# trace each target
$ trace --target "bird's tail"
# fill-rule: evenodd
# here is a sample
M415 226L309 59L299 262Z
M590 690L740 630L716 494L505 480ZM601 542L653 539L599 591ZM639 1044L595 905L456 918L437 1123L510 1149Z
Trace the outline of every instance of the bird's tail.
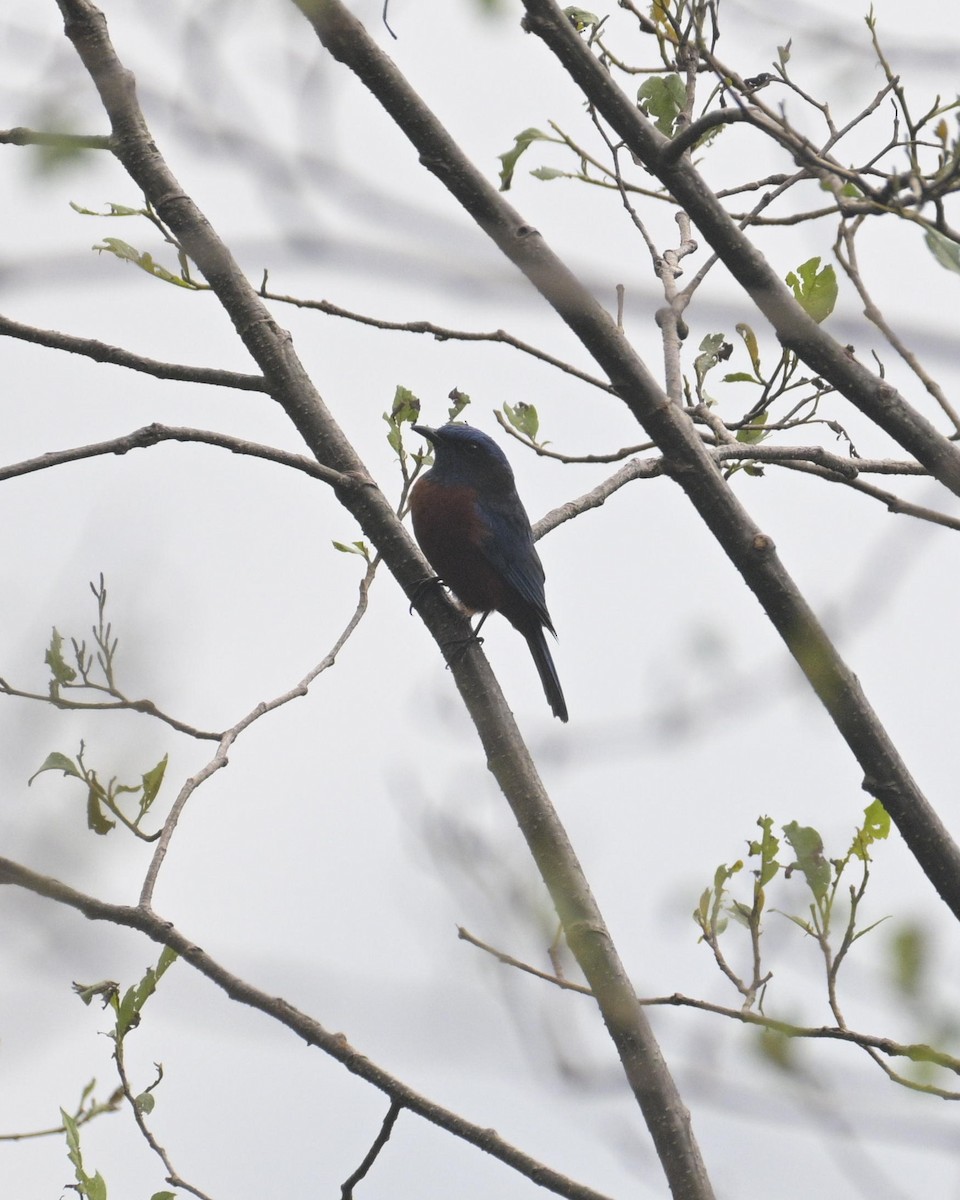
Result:
M534 629L524 632L537 669L546 697L555 716L564 722L568 722L568 711L559 679L543 630L539 625Z

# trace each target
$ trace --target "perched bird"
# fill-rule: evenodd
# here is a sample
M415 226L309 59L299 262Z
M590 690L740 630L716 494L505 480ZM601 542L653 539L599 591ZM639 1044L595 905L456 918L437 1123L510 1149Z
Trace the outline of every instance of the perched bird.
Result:
M512 470L502 450L488 435L467 425L451 423L437 429L417 424L412 427L434 446L435 465L416 481L409 498L415 536L432 567L470 613L498 611L523 635L529 646L547 698L554 715L566 723L568 716L566 703L543 630L555 633L545 602L543 567L535 548L530 522L517 493Z

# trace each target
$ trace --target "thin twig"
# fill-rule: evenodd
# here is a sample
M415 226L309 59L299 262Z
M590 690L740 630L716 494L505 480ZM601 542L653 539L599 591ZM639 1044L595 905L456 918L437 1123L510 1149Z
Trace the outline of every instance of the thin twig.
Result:
M94 339L84 338L30 326L0 316L0 336L7 336L45 347L77 354L99 362L108 363L144 373L161 379L197 383L249 391L267 392L269 388L263 376L246 374L214 368L194 367L151 359Z
M36 693L16 688L0 676L0 695L26 699L50 705L63 711L131 711L150 716L166 724L176 731L199 740L217 741L222 737L221 733L203 730L188 724L166 713L157 707L153 701L147 699L139 700L120 699L110 702L92 702L67 700L61 695L55 695Z
M136 1123L146 1143L160 1159L167 1173L166 1182L173 1186L188 1192L200 1200L212 1200L208 1195L182 1178L174 1168L166 1150L158 1141L146 1123L141 1105L131 1089L124 1062L123 1040L120 1036L115 1038L114 1057L123 1092L130 1106Z
M668 996L639 997L639 1002L646 1007L680 1007L693 1009L762 1028L801 1040L828 1040L844 1042L891 1057L902 1057L931 1063L960 1076L960 1058L937 1050L924 1043L902 1043L890 1038L860 1032L851 1029L842 1021L835 1026L803 1026L769 1017L749 1009L730 1007L676 993ZM458 937L495 958L500 962L564 990L588 996L593 993L584 985L572 982L559 975L543 971L482 941L463 927L458 927ZM960 1092L953 1092L913 1081L898 1075L896 1080L908 1087L948 1099L960 1100ZM743 990L733 971L723 968L739 989Z
M257 293L265 299L323 313L386 331L403 332L429 335L440 341L489 342L506 345L543 362L606 392L612 392L613 388L609 383L551 355L501 329L489 332L465 331L437 325L425 320L398 322L378 318L348 310L325 300L310 300L267 290L264 284Z
M353 1200L353 1190L356 1184L366 1176L389 1139L402 1107L398 1100L392 1099L389 1109L384 1119L379 1132L370 1149L358 1167L341 1186L341 1200Z
M32 130L25 127L16 127L0 131L0 144L23 146L33 145L40 146L50 146L65 150L99 149L110 150L114 148L113 139L108 135L85 135Z
M367 611L369 590L374 578L377 563L369 563L360 584L357 604L349 620L329 652L307 674L297 685L269 701L261 703L223 733L214 756L196 773L183 784L164 823L141 890L140 905L147 908L151 905L158 875L184 807L192 794L207 780L228 764L230 749L243 732L259 719L296 699L306 696L312 683L319 675L333 666L339 653L350 637Z
M166 441L212 445L239 454L267 460L302 472L339 489L349 488L354 481L342 473L320 464L313 458L295 454L219 432L185 427L174 427L156 423L106 441L49 453L0 468L0 482L9 479L84 459L106 455L123 455L134 449L148 448Z

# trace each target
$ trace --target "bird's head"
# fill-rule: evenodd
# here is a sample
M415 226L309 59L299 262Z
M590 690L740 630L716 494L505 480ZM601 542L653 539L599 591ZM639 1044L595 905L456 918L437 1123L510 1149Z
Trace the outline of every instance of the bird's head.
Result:
M454 485L491 486L514 487L514 476L508 460L499 445L485 433L466 424L449 423L439 428L433 428L423 425L414 425L412 429L427 439L433 445L435 458L433 473L438 482Z

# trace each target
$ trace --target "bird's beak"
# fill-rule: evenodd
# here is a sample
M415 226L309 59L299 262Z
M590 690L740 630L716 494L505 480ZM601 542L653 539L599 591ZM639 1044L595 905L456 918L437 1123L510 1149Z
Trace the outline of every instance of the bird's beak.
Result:
M411 426L412 430L418 433L434 445L437 441L437 430L429 426L415 424Z

